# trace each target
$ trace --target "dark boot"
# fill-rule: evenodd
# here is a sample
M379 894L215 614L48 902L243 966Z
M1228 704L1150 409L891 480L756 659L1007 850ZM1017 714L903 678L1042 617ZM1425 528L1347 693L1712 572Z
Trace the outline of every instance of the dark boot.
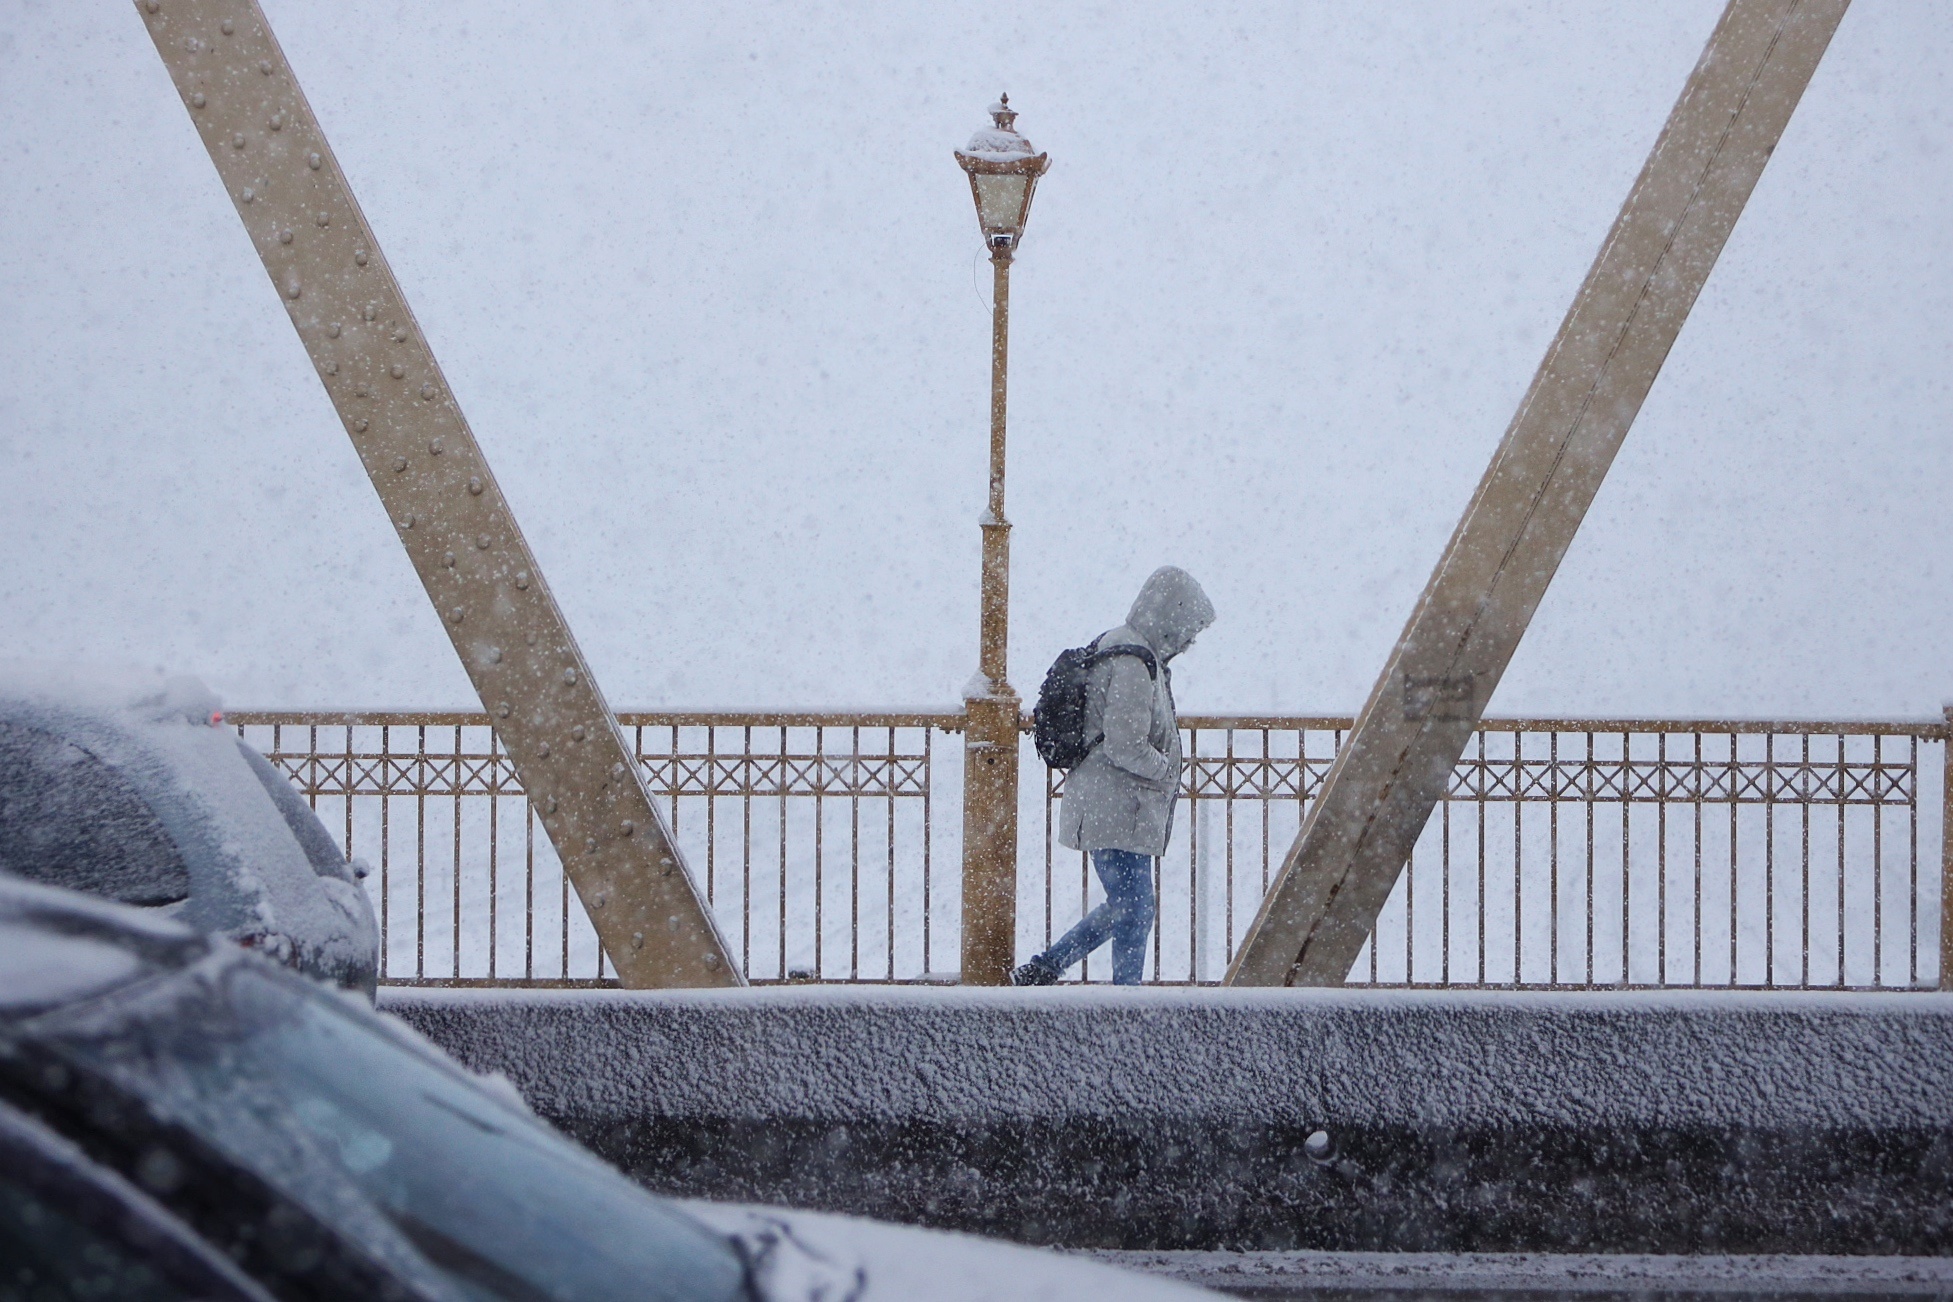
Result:
M1030 986L1046 986L1056 983L1062 975L1059 971L1042 961L1041 957L1034 957L1028 962L1016 968L1012 974L1012 985L1021 987Z

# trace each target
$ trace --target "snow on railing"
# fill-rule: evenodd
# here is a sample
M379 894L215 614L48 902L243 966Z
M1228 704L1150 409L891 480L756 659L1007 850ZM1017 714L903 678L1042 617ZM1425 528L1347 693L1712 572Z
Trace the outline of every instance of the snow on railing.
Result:
M1947 790L1943 723L1656 720L1487 720L1468 749L1348 981L1377 986L1540 987L1937 988L1941 973L1942 839ZM962 748L935 743L963 726L960 712L650 712L619 715L648 781L750 981L894 981L938 979L958 954ZM382 928L385 982L456 985L605 985L615 979L487 721L480 713L232 711L227 718L291 777L353 856L363 859ZM1155 869L1160 905L1147 977L1165 983L1215 983L1334 761L1348 718L1183 717L1185 768L1174 843ZM1042 948L1103 896L1082 856L1055 843L1062 774L1022 791L1018 921L1020 956ZM1072 979L1109 979L1103 951Z

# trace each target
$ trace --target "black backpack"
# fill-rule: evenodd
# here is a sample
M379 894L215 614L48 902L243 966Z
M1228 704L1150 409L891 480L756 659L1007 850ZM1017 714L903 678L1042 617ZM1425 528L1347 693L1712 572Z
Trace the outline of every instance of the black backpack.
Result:
M1037 752L1050 768L1067 770L1079 764L1104 737L1085 737L1085 723L1090 670L1104 659L1126 654L1141 659L1151 679L1158 680L1158 664L1153 652L1144 646L1126 644L1100 649L1098 639L1086 647L1068 649L1060 653L1045 676L1034 711L1034 733Z

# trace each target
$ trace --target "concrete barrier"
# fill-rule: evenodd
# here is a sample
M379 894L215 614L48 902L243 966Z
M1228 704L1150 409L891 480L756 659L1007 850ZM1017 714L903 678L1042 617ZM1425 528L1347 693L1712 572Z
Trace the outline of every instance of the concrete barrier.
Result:
M811 987L723 992L382 991L381 1003L475 1069L505 1072L540 1113L653 1188L677 1194L786 1203L1078 1247L1424 1251L1759 1252L1953 1255L1953 998L1936 994L1668 993L1527 994L1427 992L851 988Z

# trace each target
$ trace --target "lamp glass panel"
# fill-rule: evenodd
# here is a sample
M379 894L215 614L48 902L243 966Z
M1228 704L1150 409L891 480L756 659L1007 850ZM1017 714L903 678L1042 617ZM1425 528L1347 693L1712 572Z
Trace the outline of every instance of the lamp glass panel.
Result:
M1033 179L1024 173L1011 174L976 174L973 179L981 228L986 232L1002 232L1019 233L1027 189Z

